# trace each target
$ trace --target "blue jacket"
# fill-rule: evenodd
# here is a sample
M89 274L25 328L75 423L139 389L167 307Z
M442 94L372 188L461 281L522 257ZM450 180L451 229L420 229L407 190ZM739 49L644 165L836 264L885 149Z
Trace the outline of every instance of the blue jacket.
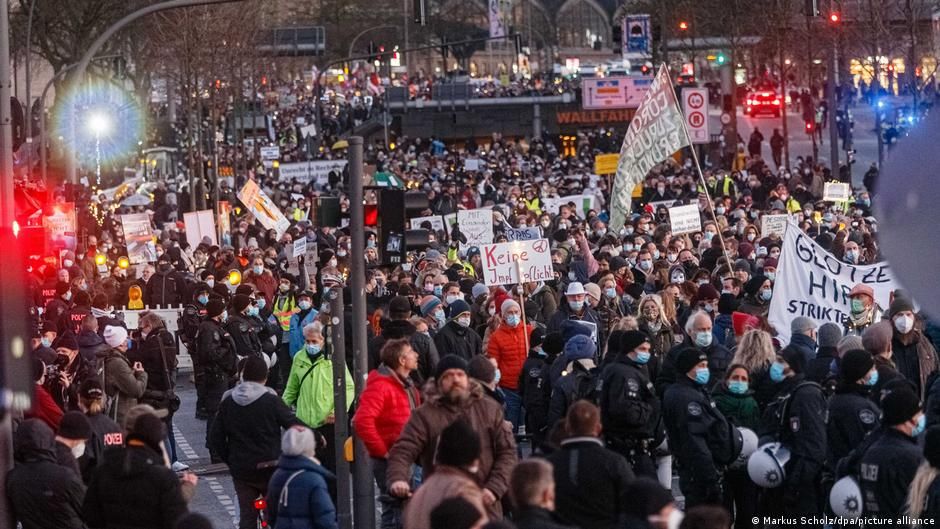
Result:
M732 317L730 314L719 314L714 320L712 333L714 342L726 347L730 347L729 341L733 341L734 335Z
M327 488L327 480L332 480L336 477L323 467L312 460L303 456L288 456L282 455L279 459L278 466L269 483L267 499L268 513L270 526L276 529L337 529L336 512Z
M318 310L311 309L301 321L300 313L293 314L290 319L289 330L289 343L290 347L289 352L292 357L304 347L305 341L303 334L303 328L308 324L313 322L318 314Z

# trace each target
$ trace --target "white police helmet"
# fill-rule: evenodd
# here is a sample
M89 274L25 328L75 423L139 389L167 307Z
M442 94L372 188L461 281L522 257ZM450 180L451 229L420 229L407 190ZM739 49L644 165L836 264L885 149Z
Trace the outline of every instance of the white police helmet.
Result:
M785 466L790 458L790 451L779 442L773 442L761 446L749 456L747 465L748 475L754 483L763 488L773 488L781 486L785 479Z
M838 516L848 518L860 518L863 509L862 500L862 494L859 486L855 479L850 476L846 476L836 482L831 489L829 496L829 501L834 513Z
M750 456L757 450L759 442L756 433L747 428L737 428L742 440L741 452L735 462L729 465L734 468L740 468L746 465Z

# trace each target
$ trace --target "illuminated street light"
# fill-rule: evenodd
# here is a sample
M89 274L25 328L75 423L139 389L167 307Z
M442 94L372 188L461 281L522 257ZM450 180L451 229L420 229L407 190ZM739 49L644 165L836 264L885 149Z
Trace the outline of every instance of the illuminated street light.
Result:
M107 115L99 112L94 112L89 115L88 126L91 132L98 136L107 135L111 129L111 122Z

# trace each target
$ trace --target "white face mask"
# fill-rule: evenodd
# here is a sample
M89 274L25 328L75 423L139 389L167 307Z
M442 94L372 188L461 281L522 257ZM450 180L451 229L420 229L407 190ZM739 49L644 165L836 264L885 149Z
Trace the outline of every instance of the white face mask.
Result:
M85 452L86 447L86 443L83 441L71 448L71 452L74 458L77 459L81 457Z
M910 332L913 328L914 324L914 318L909 316L899 316L894 319L895 328L902 334L906 334Z

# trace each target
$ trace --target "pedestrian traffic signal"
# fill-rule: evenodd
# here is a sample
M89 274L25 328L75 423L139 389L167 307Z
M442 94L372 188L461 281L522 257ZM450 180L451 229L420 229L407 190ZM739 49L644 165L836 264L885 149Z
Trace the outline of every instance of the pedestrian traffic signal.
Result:
M720 65L724 65L727 61L727 56L722 52L720 52L716 55L715 60L716 64Z
M829 14L829 19L832 24L837 24L841 21L841 17L839 13L837 12L833 12Z
M813 133L815 129L815 125L814 121L806 121L805 124L805 130L807 134L811 134Z
M681 31L685 31L689 29L689 23L685 21L680 21L678 24L678 29Z

